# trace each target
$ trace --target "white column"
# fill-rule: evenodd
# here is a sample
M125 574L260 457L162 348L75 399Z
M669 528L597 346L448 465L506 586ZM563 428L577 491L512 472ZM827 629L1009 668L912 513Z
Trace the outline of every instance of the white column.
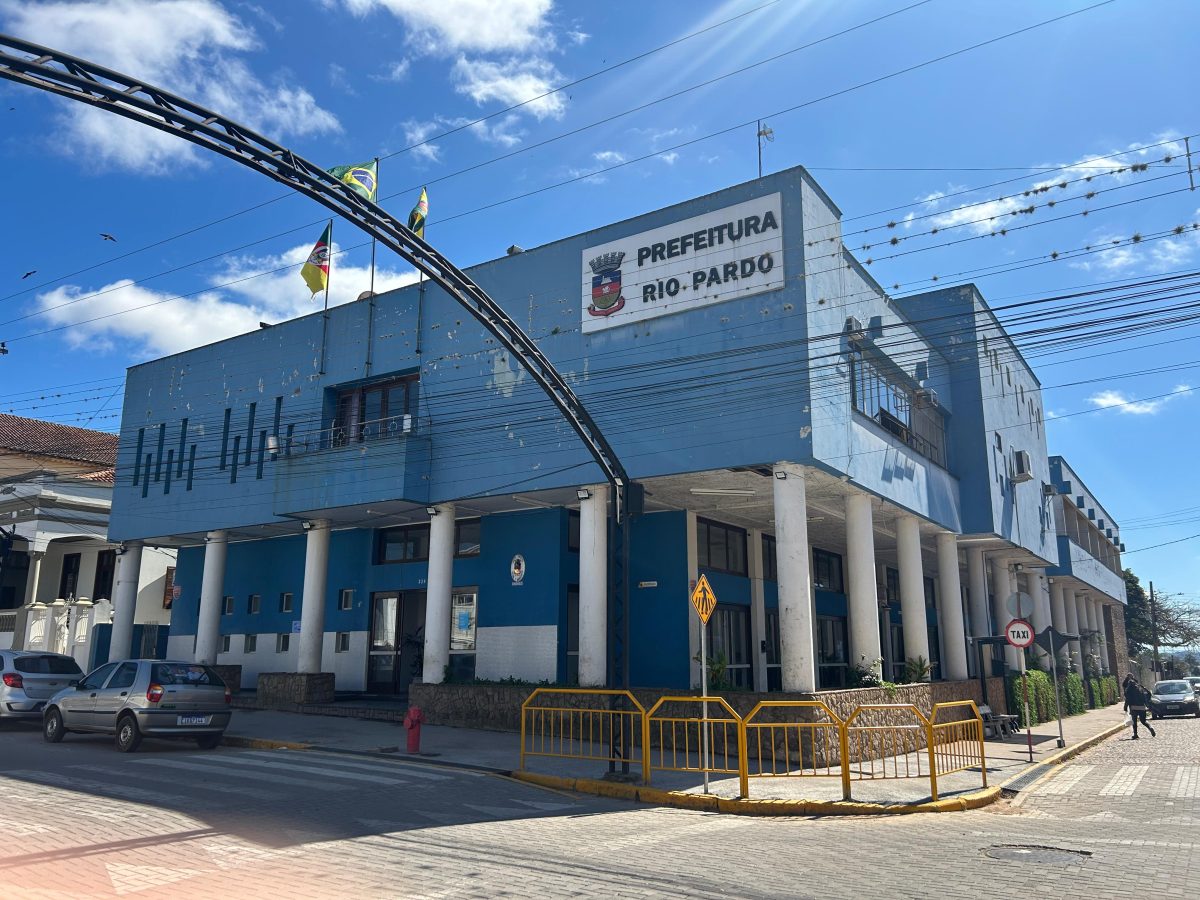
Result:
M108 661L126 659L130 656L135 613L142 559L143 545L141 541L131 541L123 544L116 561L115 583L112 598L113 612Z
M194 658L197 663L215 664L219 650L220 624L228 544L228 533L223 530L207 532L206 541Z
M686 526L686 551L688 586L689 593L699 579L698 535L698 526L696 513L689 510L685 512ZM701 681L700 652L700 628L698 618L692 615L689 603L687 635L688 634L689 685L698 689Z
M589 497L580 501L579 655L578 661L579 683L581 687L607 687L608 639L608 553L607 540L608 534L607 503L609 490L607 485L594 485L587 488Z
M1050 584L1050 594L1051 620L1053 628L1060 633L1070 633L1064 600L1064 588L1060 579ZM1061 671L1061 661L1058 664Z
M925 603L919 522L913 515L902 515L896 518L898 567L904 646L906 661L921 658L928 662L930 658L926 607Z
M977 638L989 637L992 633L988 611L987 569L983 549L969 546L966 552L968 573L968 600L970 612L971 635ZM971 658L978 665L979 654L977 649L972 649ZM991 675L990 670L982 673L986 678ZM985 660L991 657L985 655Z
M1007 559L992 559L993 609L995 626L998 635L1003 635L1005 627L1012 617L1007 607L1007 599L1013 591L1013 583ZM1020 666L1019 651L1005 643L1003 651L1008 666L1011 671L1018 671Z
M47 606L47 625L43 635L43 646L35 649L41 649L49 652L60 653L66 653L67 623L67 608L65 600L59 597Z
M1081 636L1080 645L1081 661L1080 674L1084 673L1084 661L1091 653L1091 638L1086 634L1090 629L1090 623L1088 619L1084 593L1075 593L1074 600L1079 631Z
M453 503L438 504L430 521L430 537L426 601L425 634L422 680L426 685L443 683L448 664L451 628L451 597L452 593L455 522L455 507Z
M751 610L751 622L753 687L756 692L766 692L768 683L767 670L767 655L765 650L766 630L765 590L764 586L763 533L758 530L750 530L748 537L748 571L750 582Z
M942 662L943 677L950 681L965 680L969 677L965 625L962 607L961 579L956 537L953 533L943 532L937 535L938 577L938 604L939 630L943 638L945 658Z
M1036 634L1040 634L1051 626L1051 607L1047 581L1045 575L1039 572L1026 576L1034 604L1032 625ZM1049 655L1038 644L1034 644L1032 648L1035 659L1039 660L1049 670Z
M1079 621L1077 604L1074 592L1064 590L1064 601L1068 634L1080 635L1084 625ZM1070 641L1068 645L1074 670L1078 674L1083 674L1082 657L1083 648L1081 639Z
M16 611L12 649L17 650L26 648L26 634L28 629L29 609L36 600L40 577L41 565L45 555L44 551L33 550L28 552L30 562L28 567L24 603L22 607Z
M790 692L811 692L817 689L814 630L814 614L811 575L811 557L808 543L806 493L803 467L788 462L774 465L773 496L776 532L782 683L783 690Z
M301 630L299 641L297 672L303 674L321 673L322 669L322 652L326 603L329 549L331 533L330 521L322 519L310 520L306 538L306 549L302 599L300 614Z
M1084 601L1088 617L1088 626L1092 634L1091 640L1092 652L1096 657L1099 671L1102 675L1106 668L1103 659L1100 618L1098 602L1087 596Z
M855 492L846 498L847 567L846 575L848 595L851 666L873 667L878 675L881 667L874 662L882 657L879 626L879 611L875 572L872 505L870 495Z
M1105 624L1104 609L1105 605L1104 601L1095 600L1095 608L1102 674L1110 674L1110 668L1108 646L1108 634Z

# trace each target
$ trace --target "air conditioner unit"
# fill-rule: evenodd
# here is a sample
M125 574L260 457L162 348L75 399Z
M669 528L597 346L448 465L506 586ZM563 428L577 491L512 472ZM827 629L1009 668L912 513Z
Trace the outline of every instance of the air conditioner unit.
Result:
M1024 450L1015 450L1013 454L1012 475L1011 479L1013 483L1021 483L1029 481L1033 479L1033 474L1031 468L1031 461L1028 452Z
M1044 497L1052 497L1057 495L1057 488L1052 484L1043 483L1042 489Z
M860 344L866 342L866 335L863 324L854 315L847 318L845 327L848 339L853 343Z
M914 404L916 408L933 408L935 409L939 407L939 401L937 393L933 388L918 388L914 393Z

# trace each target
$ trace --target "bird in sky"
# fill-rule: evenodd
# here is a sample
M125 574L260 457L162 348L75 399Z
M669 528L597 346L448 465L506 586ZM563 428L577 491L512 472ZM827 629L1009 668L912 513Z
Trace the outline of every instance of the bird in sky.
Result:
M103 240L108 241L116 242L117 239L112 235L108 233L99 233Z
M26 279L37 272L37 270L29 270L22 276L22 280Z

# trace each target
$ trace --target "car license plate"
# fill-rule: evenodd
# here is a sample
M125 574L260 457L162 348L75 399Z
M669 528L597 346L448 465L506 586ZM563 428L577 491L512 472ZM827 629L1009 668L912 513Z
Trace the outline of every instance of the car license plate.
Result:
M186 726L205 725L209 724L209 717L205 716L179 716L176 723L180 726Z
M1168 704L1168 709L1171 710L1177 710L1181 708L1181 704Z

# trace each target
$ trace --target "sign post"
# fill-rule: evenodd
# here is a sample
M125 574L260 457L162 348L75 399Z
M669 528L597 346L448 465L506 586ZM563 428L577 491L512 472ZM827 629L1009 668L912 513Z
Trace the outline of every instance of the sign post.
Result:
M1024 650L1033 644L1035 635L1034 630L1028 621L1018 618L1008 622L1005 634L1008 643L1021 651L1019 655L1020 663L1020 672L1022 680L1024 716L1026 725L1029 762L1033 761L1031 722L1029 713L1028 684Z
M700 623L700 651L702 712L701 723L701 765L703 772L703 788L705 794L709 793L709 741L707 695L708 697L706 626L716 604L716 596L705 575L701 575L690 595L691 602L697 613Z
M1065 748L1065 741L1062 722L1061 705L1059 694L1059 677L1057 671L1057 653L1067 645L1069 637L1050 626L1035 638L1035 642L1049 653L1051 660L1052 673L1055 684L1055 700L1059 734L1056 745L1060 748Z

